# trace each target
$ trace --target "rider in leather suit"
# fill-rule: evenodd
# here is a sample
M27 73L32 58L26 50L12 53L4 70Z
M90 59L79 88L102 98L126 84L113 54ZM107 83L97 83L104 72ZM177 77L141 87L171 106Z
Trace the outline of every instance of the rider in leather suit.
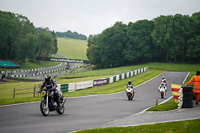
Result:
M48 74L42 84L38 92L39 93L41 93L42 89L46 86L47 89L53 89L51 90L55 92L54 93L55 101L56 99L59 107L61 104L60 98L58 92L56 88L57 87L56 82L56 81L52 79L52 77Z

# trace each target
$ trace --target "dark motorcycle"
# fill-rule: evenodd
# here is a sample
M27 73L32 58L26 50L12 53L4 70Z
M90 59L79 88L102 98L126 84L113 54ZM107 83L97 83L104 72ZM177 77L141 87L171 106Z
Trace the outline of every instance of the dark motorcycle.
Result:
M52 91L56 89L46 89L46 88L41 92L42 96L42 100L40 104L40 108L41 112L44 116L48 116L50 111L57 111L58 114L63 114L65 110L64 103L65 105L66 99L63 99L63 97L62 92L58 92L59 94L60 99L61 103L60 107L59 108L58 104L55 99L57 98L54 95L54 91Z

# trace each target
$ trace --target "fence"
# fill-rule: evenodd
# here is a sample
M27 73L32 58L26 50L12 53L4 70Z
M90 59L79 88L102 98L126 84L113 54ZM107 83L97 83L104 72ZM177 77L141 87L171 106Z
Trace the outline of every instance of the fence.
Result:
M13 94L13 98L15 98L15 95L20 95L33 93L33 97L35 97L36 89L36 85L35 83L34 88L30 88L20 89L15 89L14 87ZM21 93L16 93L16 91L20 91L21 90L34 90L32 91Z
M148 67L143 67L145 68L140 68L136 70L113 76L113 77L101 79L94 80L81 82L74 83L62 84L58 84L57 90L58 89L63 92L70 92L83 89L90 88L96 86L104 85L105 84L109 84L125 79L136 75L144 72L148 70Z

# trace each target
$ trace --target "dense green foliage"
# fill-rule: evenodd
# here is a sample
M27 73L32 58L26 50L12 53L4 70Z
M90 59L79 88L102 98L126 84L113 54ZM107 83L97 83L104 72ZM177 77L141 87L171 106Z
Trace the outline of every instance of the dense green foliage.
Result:
M66 32L56 32L56 36L59 37L69 38L83 40L87 40L87 36L83 35L84 34L79 34L76 32L72 32L69 30Z
M6 12L0 11L0 59L5 60L13 60L17 61L20 65L23 61L24 63L26 59L35 60L37 55L38 56L48 56L52 54L57 52L57 41L55 33L50 34L46 32L47 31L43 29L38 32L36 32L34 25L29 21L27 17L9 12Z
M90 62L95 65L99 68L105 68L112 67L121 66L129 64L143 63L151 61L166 62L177 62L200 63L200 12L192 14L192 16L177 14L173 16L172 15L164 16L160 16L152 20L140 20L134 23L131 22L127 25L120 22L116 22L115 25L105 30L100 34L89 39L88 42L87 56Z

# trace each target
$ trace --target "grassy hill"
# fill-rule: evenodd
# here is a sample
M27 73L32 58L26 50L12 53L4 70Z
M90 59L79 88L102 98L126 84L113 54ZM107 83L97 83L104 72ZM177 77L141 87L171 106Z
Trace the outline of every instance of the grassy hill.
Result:
M73 59L85 59L87 60L86 52L87 48L87 41L79 40L72 39L62 38L57 38L58 44L58 50L57 54L62 56L66 58Z

